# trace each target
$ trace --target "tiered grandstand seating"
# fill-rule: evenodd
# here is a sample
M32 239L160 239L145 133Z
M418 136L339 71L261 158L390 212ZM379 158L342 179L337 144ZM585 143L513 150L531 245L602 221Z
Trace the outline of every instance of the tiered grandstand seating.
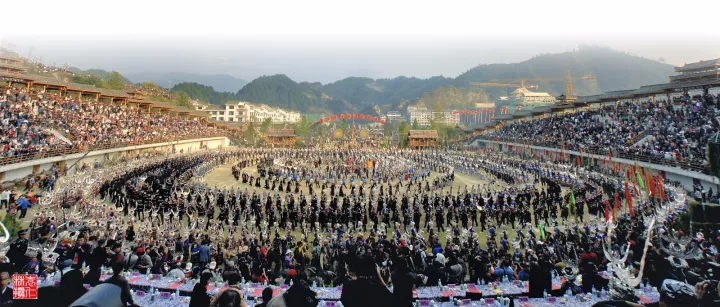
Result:
M137 104L124 102L118 103L107 103L99 102L95 99L85 99L81 95L74 98L44 91L31 89L29 93L26 88L5 86L0 97L1 124L3 128L0 137L0 165L22 161L89 150L115 147L209 137L222 136L228 134L215 125L210 125L198 116L192 117L179 115L191 113L191 110L174 108L165 105L157 107L168 111L153 110L149 107L153 103ZM54 136L50 129L55 129L69 139L72 145ZM144 108L140 105L149 106Z
M716 118L720 113L716 106L717 98L709 95L704 97L684 97L679 103L669 104L664 101L633 103L628 102L569 114L557 114L546 118L508 123L498 129L476 136L484 139L526 143L578 151L581 147L585 152L592 152L607 155L608 150L630 159L682 166L689 168L705 169L707 165L706 154L706 146L711 137L718 131L718 123ZM643 137L646 141L638 143Z

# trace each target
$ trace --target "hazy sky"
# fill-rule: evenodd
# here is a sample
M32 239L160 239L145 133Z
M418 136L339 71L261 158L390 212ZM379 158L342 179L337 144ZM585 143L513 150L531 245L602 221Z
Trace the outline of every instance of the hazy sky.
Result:
M100 68L119 71L126 74L140 72L185 72L207 74L227 74L250 80L261 75L283 73L298 81L331 82L349 76L384 78L402 75L420 77L439 75L453 77L479 64L517 62L538 54L571 51L580 43L601 45L655 59L663 56L670 65L720 57L720 32L712 15L720 10L720 1L605 1L477 1L369 0L359 1L327 0L285 1L274 0L232 1L135 1L77 1L34 0L31 4L16 0L3 4L3 11L25 13L3 14L0 41L24 55L42 59L44 63L67 64L85 69ZM712 12L710 17L697 16L699 12Z

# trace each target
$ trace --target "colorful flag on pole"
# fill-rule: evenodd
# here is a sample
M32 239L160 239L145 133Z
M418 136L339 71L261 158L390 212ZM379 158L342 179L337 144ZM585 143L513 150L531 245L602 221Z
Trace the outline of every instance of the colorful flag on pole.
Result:
M632 194L630 193L629 184L626 180L625 185L625 195L628 207L629 212L631 217L635 216L634 215L633 205L632 200Z
M637 183L640 187L641 189L645 189L645 183L641 174L640 170L636 170L635 172L637 179Z
M664 181L662 176L661 171L658 171L658 187L660 194L661 200L664 200L665 198L664 185Z
M604 203L604 209L605 221L608 222L609 220L609 204L608 200L605 200Z
M616 193L614 194L615 202L613 209L613 216L616 220L617 218L616 212L619 208L620 210L621 203L619 197L620 196Z

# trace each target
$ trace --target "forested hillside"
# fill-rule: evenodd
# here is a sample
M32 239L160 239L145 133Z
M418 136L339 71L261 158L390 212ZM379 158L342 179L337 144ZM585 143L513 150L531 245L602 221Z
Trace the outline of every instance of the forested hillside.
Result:
M185 92L190 98L199 100L206 103L216 104L219 105L231 100L239 100L237 94L233 93L216 91L213 87L191 82L186 82L175 85L171 90L172 93Z
M491 87L485 88L470 87L468 83L487 81L494 79L525 79L546 78L557 79L552 81L535 81L531 83L540 86L534 91L544 91L556 96L564 93L566 70L572 77L594 76L596 80L573 82L573 94L578 95L591 95L609 91L636 88L643 85L667 82L673 70L671 65L605 48L588 46L580 46L578 50L556 54L544 54L519 63L480 65L462 74L456 78L434 77L426 79L399 77L391 79L378 79L350 77L323 86L318 83L297 83L284 75L264 76L250 82L238 93L239 98L252 102L260 102L274 106L299 110L305 112L311 109L342 110L354 111L368 108L379 109L383 111L405 109L407 105L430 101L433 107L436 101L449 108L471 106L475 102L496 101L499 97L508 95L514 88Z
M508 95L515 88L489 87L472 87L469 82L481 82L496 79L507 79L504 83L519 83L519 79L554 79L527 82L539 87L533 91L547 92L555 96L564 93L566 71L573 77L594 76L595 80L573 81L573 95L592 95L608 91L637 88L644 85L668 82L668 78L673 72L673 66L656 61L604 48L581 45L577 50L558 54L542 54L520 63L479 65L454 78L438 76L425 79L402 77L387 79L375 79L359 77L350 77L324 85L320 83L297 82L282 74L260 77L242 86L244 80L223 77L225 88L233 88L233 81L243 88L236 92L218 90L207 84L195 82L182 82L172 87L171 92L177 95L184 93L191 98L214 104L222 104L231 100L240 100L309 113L337 113L366 110L373 110L380 113L392 110L404 110L407 106L419 103L434 106L438 103L444 108L468 108L479 102L496 101L499 97ZM119 73L100 70L82 71L72 68L74 72L69 81L93 85L104 88L122 89L128 80Z

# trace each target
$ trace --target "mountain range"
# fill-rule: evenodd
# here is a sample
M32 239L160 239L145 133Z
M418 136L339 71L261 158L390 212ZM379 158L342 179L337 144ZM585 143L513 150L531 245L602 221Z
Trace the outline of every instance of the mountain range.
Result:
M229 78L224 78L228 83L210 82L213 78L189 78L193 74L177 74L187 76L190 81L176 85L172 90L186 92L192 98L219 105L229 100L241 100L309 113L333 113L402 110L409 105L420 104L435 108L437 103L444 108L470 108L476 103L493 101L512 92L516 88L492 87L482 88L471 86L470 82L481 82L496 79L514 79L510 83L520 83L519 79L552 79L527 82L539 87L533 91L547 92L554 96L564 93L566 72L575 77L594 76L596 80L581 80L573 82L573 95L593 95L608 91L638 88L643 85L666 83L673 72L673 66L656 61L601 47L582 45L574 51L555 54L543 54L519 63L479 65L454 78L439 76L424 79L402 76L390 79L375 79L359 77L350 77L327 84L304 82L296 82L284 75L261 76L246 84L238 78L233 88ZM137 82L149 80L130 74L129 78ZM164 82L151 78L157 84L163 86ZM164 76L170 76L174 74L158 74ZM182 78L173 77L176 81ZM240 85L245 85L236 91Z
M581 96L599 94L608 91L634 89L644 85L656 84L669 82L669 76L674 73L672 65L616 51L608 48L580 45L576 51L554 54L545 54L536 56L520 63L480 65L456 77L455 81L457 85L467 84L476 81L487 81L493 79L518 79L551 78L556 81L538 81L529 83L540 86L536 91L548 92L552 95L557 96L565 92L565 75L568 71L572 77L594 76L596 80L573 81L573 94ZM493 98L506 95L514 89L496 88L487 88L487 92Z
M188 82L192 82L201 84L211 86L216 90L220 92L236 92L249 82L245 80L225 74L208 75L180 72L161 73L147 72L142 72L140 73L131 73L124 76L133 81L133 83L139 83L149 81L153 82L162 87L169 88L181 83Z

